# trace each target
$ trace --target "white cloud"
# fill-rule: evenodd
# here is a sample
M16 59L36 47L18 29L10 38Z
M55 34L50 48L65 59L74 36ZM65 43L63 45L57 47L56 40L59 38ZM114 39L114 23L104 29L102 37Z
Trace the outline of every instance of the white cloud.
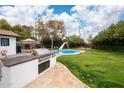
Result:
M93 35L94 36L100 31L104 29L113 23L115 23L119 20L119 16L124 12L124 6L119 6L120 5L116 6L93 6L97 8L97 10L95 10L89 9L89 6L76 6L72 8L72 11L76 11L76 14L79 15L80 20L84 21L86 24L84 28L82 29L82 33L85 32L83 33L87 33L87 31L90 31ZM85 37L86 37L86 34L82 35Z
M68 35L70 35L77 34L78 24L77 26L78 23L74 16L72 16L68 14L65 12L63 13L57 17L55 18L58 19L63 20L65 24L65 29Z
M14 24L18 24L33 25L35 21L35 19L34 18L36 14L42 14L44 10L45 11L47 7L48 6L13 6L15 7L9 6L4 6L0 8L0 12L2 15L1 14L0 18L4 18L10 22L10 23Z

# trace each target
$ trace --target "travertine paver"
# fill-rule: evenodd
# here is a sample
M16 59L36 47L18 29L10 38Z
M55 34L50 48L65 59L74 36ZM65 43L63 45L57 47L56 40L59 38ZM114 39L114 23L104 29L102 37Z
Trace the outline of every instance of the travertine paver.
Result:
M46 72L38 77L37 79L33 81L25 87L28 88L86 88L87 86L77 79L65 66L59 63L58 63L55 65L56 66L50 69Z

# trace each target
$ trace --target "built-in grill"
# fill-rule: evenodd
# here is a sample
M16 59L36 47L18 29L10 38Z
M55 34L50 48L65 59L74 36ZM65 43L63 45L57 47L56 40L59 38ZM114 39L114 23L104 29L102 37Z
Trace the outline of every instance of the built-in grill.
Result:
M50 67L50 58L52 57L53 53L47 49L43 48L44 49L35 49L35 50L37 53L39 57L38 71L38 75L39 74L45 70Z
M50 60L49 60L47 61L46 61L42 63L38 64L38 74L39 74L45 70L50 67Z
M50 63L50 58L54 56L52 55L55 55L55 53L54 53L49 50L45 48L40 48L42 49L33 49L33 51L34 55L29 54L31 53L27 54L25 54L18 56L12 57L8 58L10 57L3 59L3 62L4 66L10 67L15 65L23 63L28 62L32 60L38 59L39 64L37 65L39 65L38 68L40 71L38 72L41 72L41 67L43 71L44 70L47 69L50 65L49 61Z

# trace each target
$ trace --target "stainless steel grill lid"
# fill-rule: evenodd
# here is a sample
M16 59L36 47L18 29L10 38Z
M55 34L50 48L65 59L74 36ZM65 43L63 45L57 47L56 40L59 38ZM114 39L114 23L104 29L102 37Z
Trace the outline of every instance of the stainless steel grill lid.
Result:
M51 53L51 51L45 48L42 48L38 49L34 49L38 54L39 55L47 54Z

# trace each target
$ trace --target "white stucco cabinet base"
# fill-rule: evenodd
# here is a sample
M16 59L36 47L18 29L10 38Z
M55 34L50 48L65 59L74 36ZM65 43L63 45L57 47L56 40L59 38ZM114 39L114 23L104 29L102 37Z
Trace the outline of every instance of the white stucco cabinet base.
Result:
M50 57L49 60L50 64L49 67L42 72L40 73L38 73L39 68L38 67L39 63L39 59L35 59L30 61L19 64L13 66L7 67L6 66L2 67L2 78L0 82L0 87L3 88L17 88L26 86L26 85L35 79L40 75L42 75L42 73L46 73L44 72L51 68L55 66L56 62L56 56L53 57Z

